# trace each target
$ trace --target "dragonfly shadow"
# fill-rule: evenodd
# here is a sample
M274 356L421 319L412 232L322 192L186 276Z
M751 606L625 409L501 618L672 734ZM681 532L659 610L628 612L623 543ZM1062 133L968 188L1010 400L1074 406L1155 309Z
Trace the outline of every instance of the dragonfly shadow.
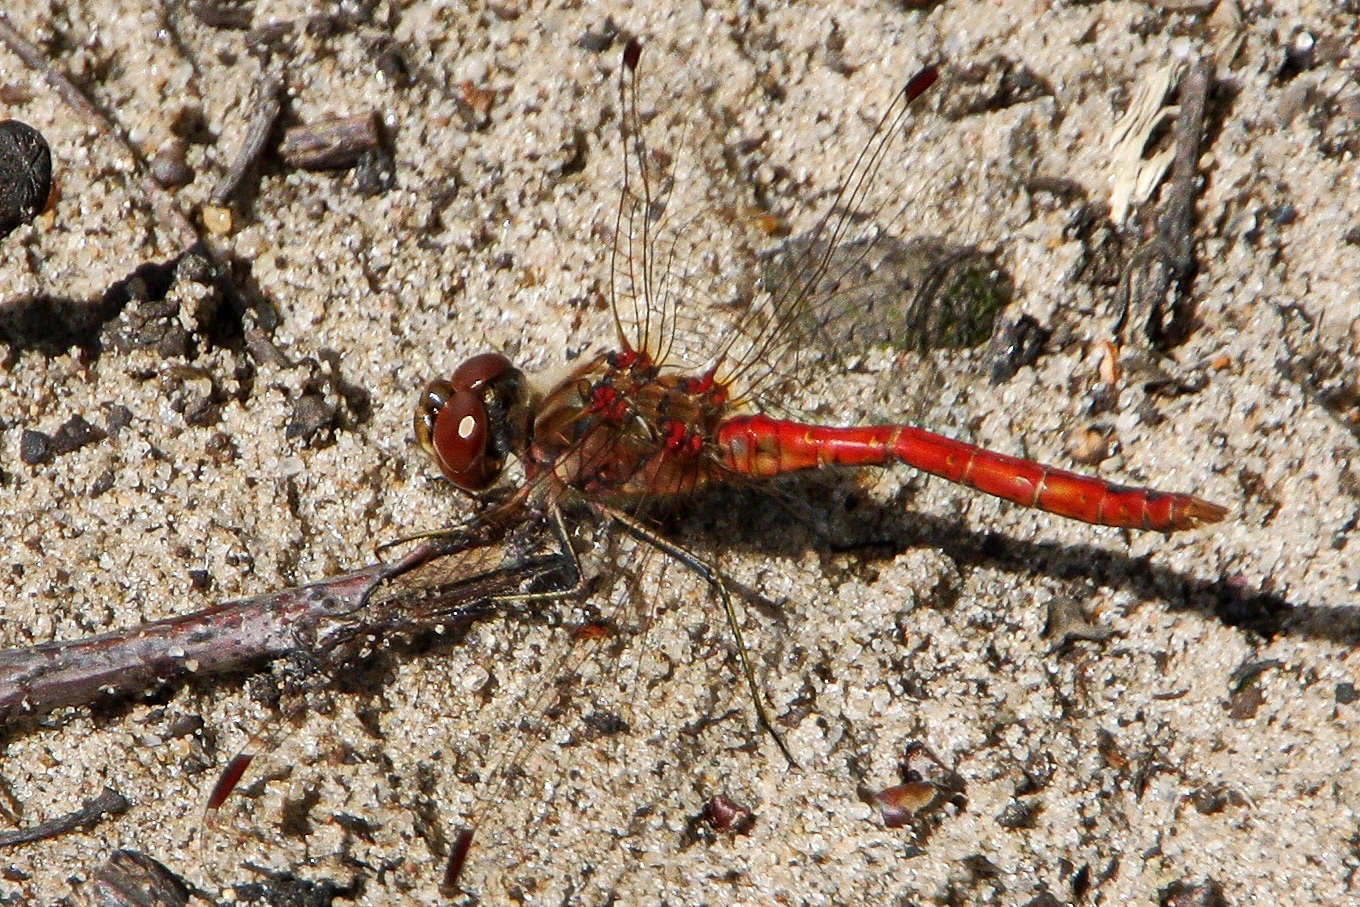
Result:
M770 556L798 556L810 545L825 545L834 553L856 553L868 562L891 560L915 548L938 548L961 568L988 567L1026 576L1042 575L1067 582L1082 582L1124 590L1141 599L1161 602L1171 612L1192 612L1267 640L1281 635L1318 639L1360 647L1360 605L1330 605L1289 601L1283 594L1256 587L1234 576L1203 577L1156 564L1150 555L1132 556L1102 545L1023 540L994 531L979 531L962 520L911 510L910 499L886 504L868 501L849 473L835 476L793 476L779 483L779 492L772 496L767 489L715 489L695 500L692 521L706 523L712 513L740 513L738 534L743 545ZM789 532L790 516L805 531Z

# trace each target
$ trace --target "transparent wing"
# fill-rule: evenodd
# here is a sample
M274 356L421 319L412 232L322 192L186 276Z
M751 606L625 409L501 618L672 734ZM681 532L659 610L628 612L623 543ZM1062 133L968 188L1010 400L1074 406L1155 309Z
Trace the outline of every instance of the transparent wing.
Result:
M730 149L696 139L695 119L719 120L700 103L669 103L677 112L668 119L640 112L637 52L626 53L620 80L625 167L611 262L611 291L618 333L623 347L643 351L665 367L698 375L711 372L737 396L773 410L816 370L876 347L921 350L942 346L973 346L988 339L996 315L1011 299L1010 279L991 257L975 249L932 239L901 240L886 229L905 222L908 202L879 191L879 172L893 161L910 124L912 102L937 78L930 67L911 79L879 118L870 138L834 192L820 200L825 208L808 231L771 247L773 219L732 202L739 192Z

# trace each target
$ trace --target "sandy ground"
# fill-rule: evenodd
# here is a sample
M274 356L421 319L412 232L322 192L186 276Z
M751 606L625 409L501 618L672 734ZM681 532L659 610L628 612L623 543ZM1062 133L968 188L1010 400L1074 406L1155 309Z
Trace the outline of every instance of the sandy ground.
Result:
M188 349L81 350L44 336L11 337L0 372L0 646L75 638L323 577L370 561L374 542L447 523L469 512L414 448L409 412L419 387L477 350L499 348L530 369L559 368L609 338L606 259L618 184L617 43L599 39L610 20L646 40L642 90L667 147L729 150L731 184L794 222L839 183L878 114L911 71L937 60L945 69L877 190L910 203L889 227L900 236L944 235L995 250L1016 279L1014 307L1055 332L1039 362L993 388L975 358L869 358L843 382L809 386L796 404L824 421L885 420L900 412L989 446L1075 468L1068 449L1093 422L1112 429L1117 451L1097 467L1109 479L1195 492L1231 508L1223 525L1170 538L1066 523L898 469L837 486L785 488L804 519L743 493L708 500L672 525L671 534L783 608L748 613L745 632L767 697L801 766L792 771L753 724L720 611L699 582L624 543L589 557L595 603L625 631L593 657L554 630L489 621L458 647L388 660L289 722L231 678L96 712L77 708L6 729L0 766L2 824L21 828L64 814L109 785L133 805L96 826L0 853L0 898L6 903L79 903L96 868L118 847L151 854L208 896L264 877L246 862L347 886L358 903L434 903L451 833L475 809L480 834L462 882L486 904L1159 903L1174 886L1217 883L1227 904L1360 903L1360 738L1356 438L1360 335L1360 90L1348 44L1360 21L1335 3L1254 4L1240 23L1212 3L1056 5L964 1L913 12L896 3L769 5L675 3L665 15L591 5L378 4L365 20L307 24L304 4L260 4L241 31L162 4L9 3L11 22L77 82L145 156L182 134L195 178L174 200L194 219L246 133L264 40L287 86L287 123L378 111L392 134L395 187L366 196L354 172L306 173L270 159L233 198L233 230L218 238L243 289L274 311L259 322L294 367L265 363L210 326L208 293L171 291ZM1220 54L1198 198L1196 328L1172 357L1208 379L1181 393L1149 392L1136 370L1124 376L1118 412L1090 415L1099 346L1112 330L1111 292L1079 269L1089 238L1069 229L1082 202L1109 200L1114 121L1163 65L1202 51ZM137 266L172 259L178 243L115 143L83 121L16 57L0 51L0 113L40 128L57 157L61 193L53 214L0 240L0 307L44 300L87 311ZM962 781L962 794L902 829L887 829L866 795L899 783L898 760L911 744L924 744ZM222 765L257 729L289 726L220 830L204 832L202 804ZM34 465L19 459L25 430L52 434L79 415L109 436ZM717 793L755 811L748 834L714 831L698 818ZM288 435L299 398L311 394L335 413L310 439ZM524 771L485 796L473 780L506 763ZM1035 189L1042 180L1070 180L1072 198ZM917 379L940 373L924 411ZM617 714L625 731L583 716Z

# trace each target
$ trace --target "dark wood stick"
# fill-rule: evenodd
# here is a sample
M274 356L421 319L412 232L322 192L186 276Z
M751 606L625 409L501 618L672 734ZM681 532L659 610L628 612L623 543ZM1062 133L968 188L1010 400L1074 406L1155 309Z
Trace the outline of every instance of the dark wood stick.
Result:
M1174 156L1165 205L1154 236L1135 254L1129 265L1123 289L1123 303L1116 332L1121 333L1127 324L1134 330L1141 328L1155 346L1179 341L1186 328L1185 305L1181 298L1189 289L1184 285L1193 273L1194 203L1199 188L1198 169L1208 93L1212 82L1212 64L1204 57L1192 63L1180 82Z
M142 692L166 683L236 670L300 652L327 660L350 644L400 633L434 631L498 611L497 600L536 588L573 569L560 551L526 550L533 533L508 536L488 524L473 523L427 542L400 562L376 565L300 587L217 605L200 611L79 640L50 642L0 652L0 725L15 718Z
M107 815L122 813L128 809L130 802L113 788L105 787L100 794L86 800L81 807L73 812L35 826L0 833L0 847L8 847L53 838L80 828L94 825Z

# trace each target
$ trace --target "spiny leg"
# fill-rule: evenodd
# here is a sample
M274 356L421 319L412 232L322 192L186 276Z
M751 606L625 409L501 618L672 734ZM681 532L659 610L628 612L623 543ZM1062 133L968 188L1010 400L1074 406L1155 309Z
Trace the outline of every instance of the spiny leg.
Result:
M569 567L572 579L570 585L542 591L499 596L495 600L496 604L546 602L563 600L580 596L585 592L588 584L580 565L579 557L574 547L560 508L555 503L548 509L548 516L559 546L559 555Z
M503 517L508 513L514 515L521 526L528 521L523 514L522 503L519 495L499 509L452 526L408 535L380 544L375 551L379 553L401 544L426 539L435 540L413 551L396 564L386 576L389 580L412 572L433 560L500 541L511 532L509 524ZM580 563L560 508L554 503L547 512L559 549L557 553L570 571L571 584L540 592L496 595L491 600L496 603L530 602L562 600L583 594L587 585Z
M728 624L734 636L738 656L761 727L768 732L791 767L797 768L797 763L766 711L740 626L739 620L728 589L718 572L710 565L693 553L657 534L631 516L618 510L600 505L595 508L606 518L618 525L635 538L654 547L673 558L708 583L717 593L722 603Z
M507 533L503 527L479 515L469 520L455 525L401 536L378 544L374 549L375 555L381 557L384 552L408 543L425 540L431 540L412 551L393 564L384 578L390 580L411 572L437 559L472 549L494 544Z

